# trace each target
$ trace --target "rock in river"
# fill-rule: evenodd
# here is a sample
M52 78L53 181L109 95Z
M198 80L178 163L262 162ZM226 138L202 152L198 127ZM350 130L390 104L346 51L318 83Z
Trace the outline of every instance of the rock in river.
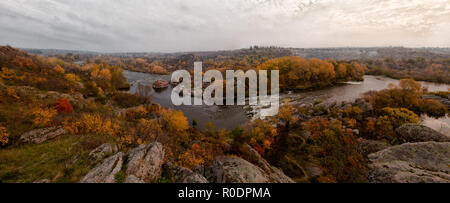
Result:
M153 83L152 87L155 89L163 89L168 87L169 86L169 82L166 80L158 80L154 83Z

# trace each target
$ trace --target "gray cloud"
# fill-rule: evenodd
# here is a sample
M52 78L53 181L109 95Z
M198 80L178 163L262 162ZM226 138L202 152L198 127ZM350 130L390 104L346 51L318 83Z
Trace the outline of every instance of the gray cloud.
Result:
M0 43L21 47L72 49L103 51L176 51L232 49L246 47L253 45L271 45L295 47L373 46L450 46L450 1L446 0L170 0L125 0L1 0L0 5Z

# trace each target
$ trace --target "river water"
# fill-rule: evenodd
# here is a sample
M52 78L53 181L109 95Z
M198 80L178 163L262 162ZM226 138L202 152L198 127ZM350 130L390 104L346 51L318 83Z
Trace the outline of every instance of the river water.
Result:
M152 102L157 103L164 107L176 109L183 111L190 123L195 119L198 123L202 127L207 122L211 121L219 128L232 129L245 123L250 120L258 117L258 113L262 106L209 106L205 105L199 106L176 106L172 104L171 97L172 87L170 84L169 87L161 91L157 92L153 90L150 93L150 98ZM366 75L363 82L351 82L328 88L323 89L298 93L286 93L280 94L280 100L289 99L293 105L306 104L311 104L318 99L324 102L334 102L353 101L358 98L364 93L372 90L376 91L388 88L389 84L398 84L399 80L389 78L381 76L374 76ZM130 91L132 94L138 91L139 86L151 86L156 80L161 79L170 81L170 75L158 75L128 71L124 71L124 75L128 82L132 85ZM423 124L441 132L446 134L450 134L450 118L433 119L425 116L422 119ZM428 88L429 91L447 91L450 87L450 85L425 82L421 82L422 86Z

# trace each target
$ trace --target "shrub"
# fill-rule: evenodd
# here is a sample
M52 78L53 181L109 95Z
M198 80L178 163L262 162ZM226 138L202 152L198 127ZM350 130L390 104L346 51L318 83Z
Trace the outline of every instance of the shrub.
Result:
M259 153L264 156L267 151L271 149L276 137L278 134L277 129L269 122L262 120L258 119L251 123L251 125L244 128L237 128L232 131L233 141L235 146L239 146L243 144L248 144L254 148Z
M188 129L188 123L187 119L184 115L182 111L174 110L170 110L172 111L169 111L163 115L163 119L166 125L165 125L169 132L174 133L179 133L184 131Z
M204 164L207 161L204 159L209 159L210 155L204 150L201 148L199 144L193 144L191 148L185 152L181 154L178 158L178 160L177 164L190 169L195 166Z
M9 139L9 135L5 127L1 126L0 127L0 146L6 146L4 145L8 144Z
M72 113L74 112L73 107L67 99L58 99L54 105L55 105L55 108L58 112L59 113L65 114Z
M51 120L52 122L53 117L57 114L56 110L55 110L47 108L45 109L38 109L32 112L33 120L32 118L33 124L34 126L41 127L46 127Z
M405 108L414 110L418 110L420 106L422 91L420 83L417 82L411 79L401 79L399 85L399 86L392 85L389 89L382 90L377 92L371 92L366 95L366 97L373 106L378 110L382 109L386 107L399 108Z
M122 108L128 108L141 105L141 104L145 104L149 102L149 99L145 97L142 97L136 94L132 94L123 92L118 92L114 94L113 99L118 106Z
M137 132L141 137L141 139L148 140L154 140L163 132L159 123L156 119L140 119L138 122L137 128Z
M79 119L69 122L65 122L65 126L66 130L72 134L83 134L106 135L116 135L120 129L120 125L117 120L110 118L102 118L99 114L95 113L91 114L85 112Z
M284 122L286 127L289 127L289 124L295 123L297 120L297 118L295 117L293 117L294 109L292 105L287 101L285 101L283 106L280 109L277 116Z
M394 141L396 136L395 129L406 123L417 123L421 120L415 113L407 109L403 108L391 108L387 107L382 109L383 115L378 118L376 124L377 128L376 133L376 139L386 139L390 141Z
M438 118L441 117L445 116L447 111L447 107L439 102L439 101L431 99L428 99L424 100L421 106L421 111L425 113L430 116Z

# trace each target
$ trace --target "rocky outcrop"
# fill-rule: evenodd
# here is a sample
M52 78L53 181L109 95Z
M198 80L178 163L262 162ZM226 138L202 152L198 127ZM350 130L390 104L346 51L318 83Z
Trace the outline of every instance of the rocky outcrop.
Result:
M189 169L179 166L178 166L174 169L173 170L173 182L178 183L208 183L208 180L203 176Z
M264 170L265 172L266 173L270 175L271 179L275 180L277 182L281 182L285 183L294 182L292 179L287 176L279 169L273 166L272 166L263 158L261 156L257 151L248 145L244 145L242 152L245 158L251 162L251 163Z
M211 177L208 178L210 182L221 183L267 183L272 182L262 169L252 164L245 160L238 157L232 156L220 156L215 159L214 163L211 167Z
M122 171L124 175L124 182L132 183L151 182L155 182L160 179L162 170L162 165L164 161L165 155L162 144L157 142L143 145L129 151L128 153L124 154L120 152L106 159L91 170L80 182L85 183L110 183L117 182L115 175Z
M405 124L400 127L396 129L397 137L397 143L400 144L406 143L421 142L433 141L438 142L450 142L450 137L444 135L428 127L422 125L414 124Z
M220 156L216 158L213 164L209 167L205 169L204 174L207 179L211 182L220 183L293 183L294 181L283 173L281 170L274 167L269 164L252 148L248 148L247 154L245 155L252 163L243 159L239 157L233 156Z
M157 80L157 81L153 83L152 87L155 89L163 89L168 87L169 86L169 82L166 80Z
M90 152L89 155L93 160L97 160L102 158L106 156L107 155L112 154L117 152L118 150L117 146L114 145L114 146L109 143L104 143L106 144L103 144L98 147Z
M389 145L383 142L374 140L368 140L360 138L358 141L358 152L361 154L366 157L367 155L380 151L389 147Z
M372 111L373 109L373 108L372 104L368 102L363 99L359 98L360 99L356 99L354 103L354 106L356 106L362 110L364 112Z
M122 152L119 152L119 153L106 159L101 163L95 167L95 168L88 172L88 174L82 178L81 183L113 183L117 182L115 177L117 173L121 171L123 163L124 163L124 157Z
M145 145L138 146L140 147L134 149L127 153L127 164L126 168L125 173L128 176L132 175L141 180L145 182L156 182L161 177L162 167L164 160L164 156L165 156L162 144L157 142ZM128 179L125 181L128 182Z
M450 142L444 142L440 143L436 142L422 142L420 143L408 143L396 146L371 154L368 156L370 163L369 165L370 171L368 176L369 182L376 183L450 183L450 168L448 164L450 163Z
M20 139L24 142L39 143L41 143L51 139L53 139L60 136L65 134L66 133L64 128L60 126L56 126L58 127L53 127L37 129L27 132L21 135Z

